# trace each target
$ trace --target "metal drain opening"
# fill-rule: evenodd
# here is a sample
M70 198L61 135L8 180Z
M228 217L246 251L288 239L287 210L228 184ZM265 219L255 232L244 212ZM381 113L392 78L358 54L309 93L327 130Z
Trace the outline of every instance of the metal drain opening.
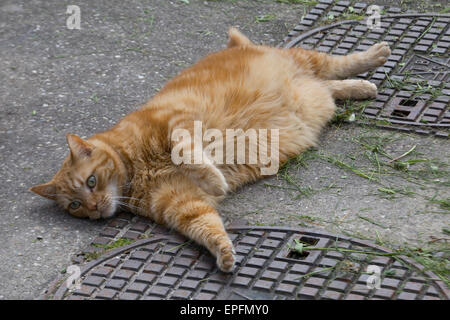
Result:
M319 241L319 239L310 237L302 236L299 240L299 241L309 245L312 246L316 245Z
M311 252L305 251L304 251L301 253L295 250L291 249L288 254L287 257L287 258L299 260L304 260L310 253Z
M308 251L301 250L296 250L295 244L294 246L289 251L286 257L292 259L303 260L309 256L310 252ZM298 239L294 239L294 243L296 244L299 243L303 244L307 246L315 246L319 241L320 240L315 238L303 236Z
M400 101L400 105L403 106L408 106L413 107L417 105L418 101L414 100L406 99L404 99Z
M410 115L410 111L402 110L394 110L391 115L397 117L402 118L406 118Z

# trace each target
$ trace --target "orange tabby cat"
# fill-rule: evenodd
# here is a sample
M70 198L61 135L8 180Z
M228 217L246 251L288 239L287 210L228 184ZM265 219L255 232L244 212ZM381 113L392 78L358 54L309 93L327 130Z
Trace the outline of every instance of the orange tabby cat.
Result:
M203 156L200 162L175 164L172 157L175 148L183 149L183 157L192 155L199 151L190 140L174 139L174 131L181 129L195 135L194 121L201 121L203 134L208 129L215 129L223 133L228 129L277 129L277 158L271 157L271 163L281 164L315 144L321 130L333 115L335 108L334 99L357 99L374 98L377 93L376 85L364 80L338 80L368 71L384 64L390 53L387 43L383 42L372 46L369 50L345 56L333 56L300 48L280 49L255 45L237 30L232 27L229 32L228 48L208 56L173 79L152 99L139 110L128 115L111 129L84 140L73 134L66 135L70 153L59 170L50 182L32 187L32 191L47 198L55 200L72 215L94 219L111 217L121 205L133 212L175 229L204 246L215 256L220 270L230 273L235 261L233 247L215 207L227 192L262 177L261 168L265 166L261 161L251 164L214 161L204 151L206 140L199 149ZM255 142L246 137L245 151L248 157L252 142L262 149L263 141ZM232 137L219 146L224 147L227 142L236 147L237 137Z

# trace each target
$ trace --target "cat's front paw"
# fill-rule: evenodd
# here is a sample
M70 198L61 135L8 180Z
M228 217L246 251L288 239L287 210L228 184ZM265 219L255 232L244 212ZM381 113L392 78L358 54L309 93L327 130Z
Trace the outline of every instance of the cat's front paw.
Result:
M211 194L215 196L224 196L227 192L229 188L228 184L222 172L208 159L207 158L208 162L206 164L207 168L209 169L208 180L204 189L206 192Z
M225 181L223 184L221 180L220 183L212 184L208 185L209 189L207 189L207 192L215 196L225 196L229 188L227 183Z
M225 248L221 249L217 256L217 265L220 270L227 273L232 272L235 262L235 252L233 247L231 243L230 245L226 246Z
M226 195L227 191L228 191L229 187L225 180L220 177L221 176L215 175L217 176L211 176L211 174L208 178L203 181L195 181L205 192L214 196L222 196Z

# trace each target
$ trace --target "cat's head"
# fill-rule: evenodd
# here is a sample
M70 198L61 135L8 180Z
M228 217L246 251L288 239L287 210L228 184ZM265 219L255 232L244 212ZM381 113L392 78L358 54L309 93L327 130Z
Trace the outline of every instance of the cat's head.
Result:
M68 211L71 215L82 218L88 217L92 219L106 218L113 216L117 209L120 201L118 200L122 193L121 187L124 183L123 165L115 152L107 145L99 140L86 141L77 136L72 134L67 134L67 141L70 150L70 154L64 161L60 169L51 180L50 182L32 187L30 190L46 198L54 200L62 207Z

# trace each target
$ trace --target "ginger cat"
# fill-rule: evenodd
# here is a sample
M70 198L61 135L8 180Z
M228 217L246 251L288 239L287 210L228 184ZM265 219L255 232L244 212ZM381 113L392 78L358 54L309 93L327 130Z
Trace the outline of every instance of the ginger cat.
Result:
M376 85L364 80L339 80L371 70L384 64L391 52L386 42L376 44L366 51L343 56L334 56L300 48L278 49L254 44L233 27L229 32L228 48L208 56L169 81L163 89L140 109L126 116L110 130L96 134L86 140L72 134L66 135L70 153L50 182L32 187L30 190L44 197L54 200L72 215L94 219L111 217L121 207L174 229L207 248L217 259L218 268L226 273L232 271L235 260L233 246L215 207L228 191L263 177L260 169L265 165L261 161L251 164L213 161L205 152L203 144L199 149L203 156L201 162L175 164L172 157L174 149L184 145L183 156L190 156L199 151L189 140L174 139L173 134L179 128L194 134L194 121L201 121L203 134L207 128L224 133L229 129L277 129L277 158L271 157L270 162L280 165L315 144L321 130L335 113L334 99L359 99L374 98L377 93ZM227 139L234 149L237 138ZM252 145L245 145L245 150L248 157ZM264 142L255 142L260 149Z

